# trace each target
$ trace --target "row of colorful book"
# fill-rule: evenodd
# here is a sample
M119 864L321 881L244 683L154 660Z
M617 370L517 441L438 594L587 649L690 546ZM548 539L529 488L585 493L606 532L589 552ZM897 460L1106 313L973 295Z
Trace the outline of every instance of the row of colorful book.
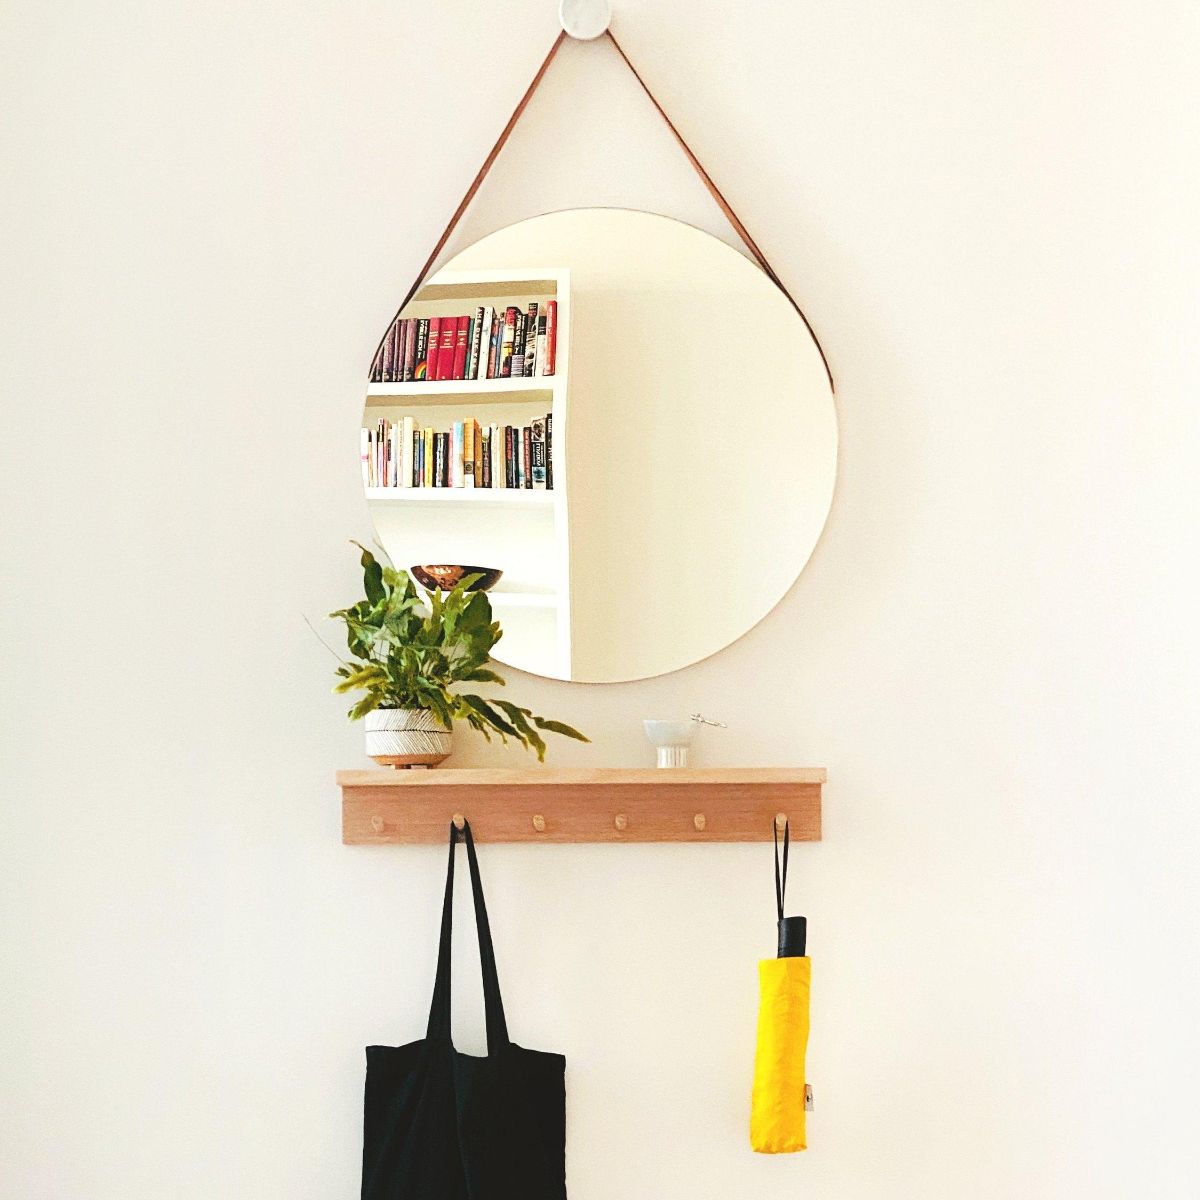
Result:
M380 419L375 428L361 429L360 453L363 483L366 488L516 488L553 490L552 415L523 426L494 424L482 425L474 419L456 420L448 431L418 427L413 416L394 421Z
M544 304L530 303L525 311L512 304L504 308L477 306L473 315L397 319L387 333L372 365L371 382L447 381L545 377L555 375L557 332L557 300Z

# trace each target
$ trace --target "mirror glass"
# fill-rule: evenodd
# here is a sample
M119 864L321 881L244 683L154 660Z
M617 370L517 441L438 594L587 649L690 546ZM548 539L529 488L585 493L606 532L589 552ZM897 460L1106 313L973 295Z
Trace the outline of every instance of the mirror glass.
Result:
M360 443L364 486L379 540L398 568L471 566L500 572L488 593L504 634L494 653L499 661L539 675L590 682L629 681L673 671L718 652L750 629L780 601L809 559L829 511L836 473L837 428L832 392L820 354L802 318L757 265L726 243L681 222L641 212L597 208L549 213L499 230L461 252L426 283L387 331L372 367ZM453 583L453 572L432 571L419 579L428 586Z

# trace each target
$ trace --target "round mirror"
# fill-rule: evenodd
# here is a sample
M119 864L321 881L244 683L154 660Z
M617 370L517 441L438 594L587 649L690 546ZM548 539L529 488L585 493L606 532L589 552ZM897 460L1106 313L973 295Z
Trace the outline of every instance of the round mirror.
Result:
M500 661L535 674L588 682L628 681L673 671L711 655L744 634L777 605L808 561L828 514L835 480L837 428L832 393L820 353L799 314L758 266L725 243L678 221L640 212L603 209L554 212L504 228L464 250L431 278L387 331L372 368L361 437L362 477L379 540L397 567L410 568L424 587L452 586L460 568L481 569L503 636L495 654Z

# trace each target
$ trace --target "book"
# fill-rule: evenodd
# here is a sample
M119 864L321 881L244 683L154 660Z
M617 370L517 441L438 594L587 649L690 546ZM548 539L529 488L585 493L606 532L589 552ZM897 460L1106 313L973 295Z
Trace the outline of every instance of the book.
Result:
M547 490L553 490L554 486L553 467L553 431L552 412L546 415L545 423L546 445L546 482Z
M513 348L510 375L514 377L524 377L524 371L527 318L526 313L518 310L515 321Z
M521 461L522 467L521 486L526 489L531 489L533 485L531 454L531 429L528 425L521 430L521 442L522 450Z
M368 489L371 485L371 431L364 427L360 432L360 460L363 486Z
M389 327L380 348L381 360L381 382L390 382L392 378L392 368L394 347L393 334L393 327Z
M478 318L474 341L474 370L470 372L468 377L474 379L486 379L488 366L494 310L490 305L477 309Z
M404 319L403 324L403 353L401 367L401 380L407 383L415 379L416 319Z
M499 354L503 319L501 314L494 309L489 349L489 357L487 371L487 378L495 378L499 376Z
M482 487L483 465L482 432L480 424L477 420L471 419L468 423L472 429L473 474L475 487Z
M379 366L379 380L386 383L389 372L390 336L390 327L385 334L380 344L378 352Z
M403 373L404 337L403 322L397 318L392 327L392 382L402 382Z
M458 488L463 486L463 449L464 423L460 421L454 421L448 434L448 446L449 454L447 466L447 482L450 487Z
M538 318L538 338L534 352L533 373L537 376L543 376L546 372L546 314L542 312Z
M441 332L441 317L430 317L428 326L427 343L426 381L432 381L438 379L438 362L440 354Z
M504 448L506 488L516 488L516 467L514 431L512 425L505 425L504 430Z
M434 486L435 464L435 455L434 432L431 428L423 430L422 479L422 486L429 487Z
M473 489L476 485L475 472L475 421L468 419L461 423L462 429L462 471L463 477L462 486Z
M536 352L539 315L537 303L531 303L528 308L526 320L526 334L524 358L524 376L532 378L535 374L537 356Z
M545 422L540 419L534 419L529 427L530 441L530 465L531 487L536 490L545 490L547 485Z
M451 455L450 434L446 432L436 432L435 437L435 487L446 488L450 486L450 459Z
M469 317L465 315L455 318L455 330L450 373L447 378L455 380L465 379L465 371L468 348L469 322Z
M416 345L414 359L414 380L425 380L428 376L428 364L427 360L429 340L430 322L428 318L421 318L417 322Z
M498 377L507 378L511 376L511 370L518 312L517 308L510 306L506 308L503 328L501 332L501 343L498 360Z
M476 308L471 324L466 367L464 378L470 380L477 379L481 345L482 325L485 309L481 306Z
M402 418L401 427L399 476L399 486L406 488L412 488L414 479L413 455L414 445L415 421L410 415Z
M440 325L439 346L437 362L437 380L450 380L454 378L453 372L457 335L457 317L443 317Z
M546 350L543 374L552 377L555 373L556 360L557 314L558 305L556 300L548 301L547 310Z
M477 485L488 489L492 488L492 426L486 426L480 430L480 460L477 466Z

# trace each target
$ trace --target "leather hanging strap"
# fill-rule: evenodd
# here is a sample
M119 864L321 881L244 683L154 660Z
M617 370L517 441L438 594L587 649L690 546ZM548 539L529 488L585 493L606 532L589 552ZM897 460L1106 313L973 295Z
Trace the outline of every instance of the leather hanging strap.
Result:
M397 317L413 298L448 241L459 221L474 198L487 175L567 36L565 30L559 33L536 73L470 185L432 251L407 293L398 311Z
M833 376L823 349L811 324L799 305L772 267L740 219L650 89L610 30L606 30L605 34L650 101L661 116L687 158L728 221L733 227L760 267L789 302L805 325L819 353L832 390L835 390Z
M804 323L820 355L832 392L835 385L826 355L810 322L733 209L639 73L611 31L606 30L605 35L669 129L695 171L758 265L789 302ZM486 177L567 36L566 31L560 31L533 78L473 180L397 311L397 319L418 291Z

